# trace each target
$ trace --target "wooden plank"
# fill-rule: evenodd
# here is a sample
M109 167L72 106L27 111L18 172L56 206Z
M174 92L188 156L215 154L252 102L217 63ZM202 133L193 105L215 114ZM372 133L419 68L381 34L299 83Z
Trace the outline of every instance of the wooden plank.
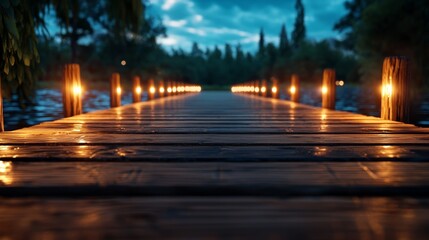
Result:
M422 134L363 134L286 134L249 134L244 137L240 134L160 134L156 136L144 134L82 134L78 135L62 134L55 135L42 133L36 134L30 133L26 134L18 133L6 133L1 135L0 144L32 144L36 143L55 144L68 144L72 145L81 144L97 144L110 145L114 144L127 145L131 143L142 145L230 145L240 146L263 145L284 145L288 146L305 145L325 146L334 145L411 145L429 146L429 136Z
M43 196L50 197L73 196L118 196L125 195L162 196L166 195L183 196L312 196L348 196L352 195L365 196L429 196L429 163L385 162L376 163L342 162L328 162L312 163L300 162L278 163L274 162L264 163L251 163L215 162L211 163L187 162L181 163L105 162L94 163L88 162L17 162L9 164L9 171L0 174L0 184L4 186L0 191L0 196Z
M420 239L427 235L429 184L429 131L406 124L350 113L325 110L285 101L235 95L220 92L166 98L72 117L0 135L0 238L39 238L43 239L120 238L127 239L158 238L281 238L304 239L317 235L321 239L372 239L394 239L399 238Z
M409 239L425 239L429 232L426 226L429 219L428 199L398 198L296 198L194 198L136 198L48 199L33 198L19 199L1 199L0 236L6 239L150 239L233 239L239 238L250 239L312 239L316 236L321 240L342 239L400 239L405 237Z
M390 145L346 146L236 146L175 146L169 145L165 146L147 145L142 145L138 143L128 143L125 145L87 145L83 144L75 145L62 145L58 144L46 145L42 144L22 145L0 145L0 160L19 162L46 161L56 162L61 161L97 161L101 162L110 161L161 162L189 162L194 161L217 162L221 161L226 162L293 162L297 161L308 162L331 161L339 162L350 161L359 161L363 162L374 161L386 161L429 162L429 148L425 146L394 146Z

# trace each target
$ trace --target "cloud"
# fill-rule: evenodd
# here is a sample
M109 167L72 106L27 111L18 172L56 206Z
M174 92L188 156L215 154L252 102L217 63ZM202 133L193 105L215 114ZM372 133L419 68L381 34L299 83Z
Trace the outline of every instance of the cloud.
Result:
M172 20L167 16L166 15L163 19L163 23L166 27L179 28L185 26L187 24L187 20L183 19L179 20Z
M177 0L166 0L164 4L162 5L162 9L167 11L169 10L176 4Z
M198 42L201 47L211 47L227 43L236 44L241 43L244 50L256 52L260 28L264 29L266 42L273 42L277 44L281 26L284 22L290 39L296 15L294 6L295 0L180 0L150 0L151 5L150 10L153 14L162 16L169 38L160 41L160 43L168 48L183 48L188 51L194 42ZM338 33L332 30L334 23L346 13L343 4L345 0L329 0L325 1L303 0L306 15L305 20L308 38L316 40L329 37L338 37Z

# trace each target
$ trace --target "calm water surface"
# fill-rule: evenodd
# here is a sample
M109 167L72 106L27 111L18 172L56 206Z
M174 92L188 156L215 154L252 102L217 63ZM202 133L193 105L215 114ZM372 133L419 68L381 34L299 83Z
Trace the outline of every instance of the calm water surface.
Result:
M60 90L46 89L41 89L37 91L34 105L21 109L18 104L16 96L10 101L4 101L4 109L5 129L8 131L30 126L43 122L59 119L63 117L62 108L62 96ZM336 109L340 110L360 113L372 116L379 116L379 101L377 98L377 93L373 91L351 86L345 86L337 89L337 94ZM104 109L108 109L110 104L109 97L109 92L106 90L90 90L85 93L83 101L83 112L89 112ZM415 124L419 126L429 127L429 94L425 94ZM309 105L320 106L321 98L320 94L317 90L309 89L303 89L301 95L301 102ZM129 104L132 102L131 93L122 96L122 105ZM281 98L285 99L287 96L281 94Z

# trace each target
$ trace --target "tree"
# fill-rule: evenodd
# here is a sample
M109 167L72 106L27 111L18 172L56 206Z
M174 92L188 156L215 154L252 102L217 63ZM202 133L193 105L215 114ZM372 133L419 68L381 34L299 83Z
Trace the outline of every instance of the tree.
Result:
M347 10L347 14L340 19L334 26L334 29L345 34L343 41L341 42L342 46L349 50L354 50L356 37L356 33L353 29L360 24L363 14L363 11L371 4L377 0L349 0L344 3L344 5Z
M396 55L404 55L411 59L411 69L413 77L417 82L421 83L429 73L429 68L427 63L429 60L429 25L424 23L429 22L429 15L427 11L429 7L429 2L425 0L416 0L412 1L402 0L352 0L345 3L348 12L334 27L340 31L346 31L346 40L359 57L361 65L360 70L363 79L369 81L378 82L381 76L381 67L383 58L387 56Z
M265 40L263 28L261 28L259 36L258 54L261 58L262 57L265 55Z
M230 44L225 44L224 55L224 59L227 64L229 64L233 62L234 56L233 58L233 53L232 48Z
M69 41L71 50L71 61L75 63L78 59L78 41L82 38L89 36L94 32L94 25L104 27L107 31L112 33L117 37L126 37L128 33L135 35L139 33L142 20L141 20L144 15L145 7L141 0L135 0L119 1L111 0L93 1L89 0L85 1L79 0L52 0L56 15L58 24L62 29L61 37Z
M2 60L0 64L1 70L0 78L6 80L6 87L17 91L21 99L29 98L31 87L33 85L37 71L37 65L40 61L37 46L36 28L45 26L44 17L47 9L55 8L58 20L63 22L67 27L66 36L70 37L72 46L76 46L79 38L90 32L89 19L82 19L87 15L80 15L81 6L94 6L94 4L100 4L106 12L100 19L113 23L113 28L111 30L124 36L128 33L135 33L139 27L140 20L143 15L143 4L140 0L118 1L113 0L97 1L85 0L87 1L67 0L40 0L36 1L26 0L0 0L0 24ZM95 9L85 8L92 14Z
M0 3L0 50L2 54L2 59L0 62L0 79L3 83L2 90L10 93L16 90L21 100L29 100L34 81L37 65L40 61L39 53L37 47L37 40L35 28L44 24L41 14L46 10L47 1L15 0L2 0Z
M301 43L305 40L306 36L306 29L304 20L305 16L305 12L304 7L302 3L302 0L296 0L295 8L297 13L296 19L294 25L294 29L292 33L292 40L294 49L296 49L300 47Z
M286 30L286 27L284 23L281 28L281 30L279 40L279 51L280 55L284 57L285 56L289 54L290 48L289 42Z
M192 46L191 55L193 57L199 58L204 56L202 55L204 54L202 50L199 48L198 43L194 42Z

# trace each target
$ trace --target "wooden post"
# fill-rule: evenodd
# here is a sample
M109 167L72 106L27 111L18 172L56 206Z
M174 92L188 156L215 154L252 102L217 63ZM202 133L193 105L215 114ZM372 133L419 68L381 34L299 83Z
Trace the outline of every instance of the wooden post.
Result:
M167 89L167 94L168 96L172 96L173 94L172 82L171 81L167 81L167 85L166 83Z
M3 101L1 87L1 79L2 79L0 75L0 132L4 132L4 123L3 106Z
M334 69L325 69L323 72L323 83L321 91L322 91L322 107L325 108L331 109L335 109L336 89L335 80L336 82L336 73Z
M267 85L266 80L262 80L260 86L260 96L265 97L267 96Z
M259 95L260 91L259 81L253 81L254 91L253 95L254 94L255 95Z
M279 96L279 91L278 80L276 78L272 78L271 80L270 93L272 98L278 98Z
M408 122L410 117L410 83L409 62L406 57L388 57L384 59L382 74L382 86L381 109L381 119L405 122Z
M148 82L148 87L147 85L148 93L148 100L152 100L155 99L156 93L156 89L155 84L153 79L150 79Z
M176 81L173 81L173 89L172 89L173 91L173 95L176 95L177 93L177 85Z
M82 113L82 91L80 73L80 69L79 64L66 64L64 68L63 77L63 107L64 117L72 117L70 116L78 115Z
M110 105L112 108L121 106L121 93L122 91L120 83L120 77L119 73L113 73L111 77L111 82L110 101Z
M299 101L300 96L299 77L297 74L293 74L291 77L291 84L289 90L289 91L291 97L291 101L296 102L298 103Z
M133 81L133 88L132 95L133 103L136 103L141 102L141 96L142 92L141 81L139 76L134 76Z
M164 81L162 80L160 80L158 84L159 85L158 89L159 93L159 97L161 98L165 96L165 92L166 90L164 85Z

